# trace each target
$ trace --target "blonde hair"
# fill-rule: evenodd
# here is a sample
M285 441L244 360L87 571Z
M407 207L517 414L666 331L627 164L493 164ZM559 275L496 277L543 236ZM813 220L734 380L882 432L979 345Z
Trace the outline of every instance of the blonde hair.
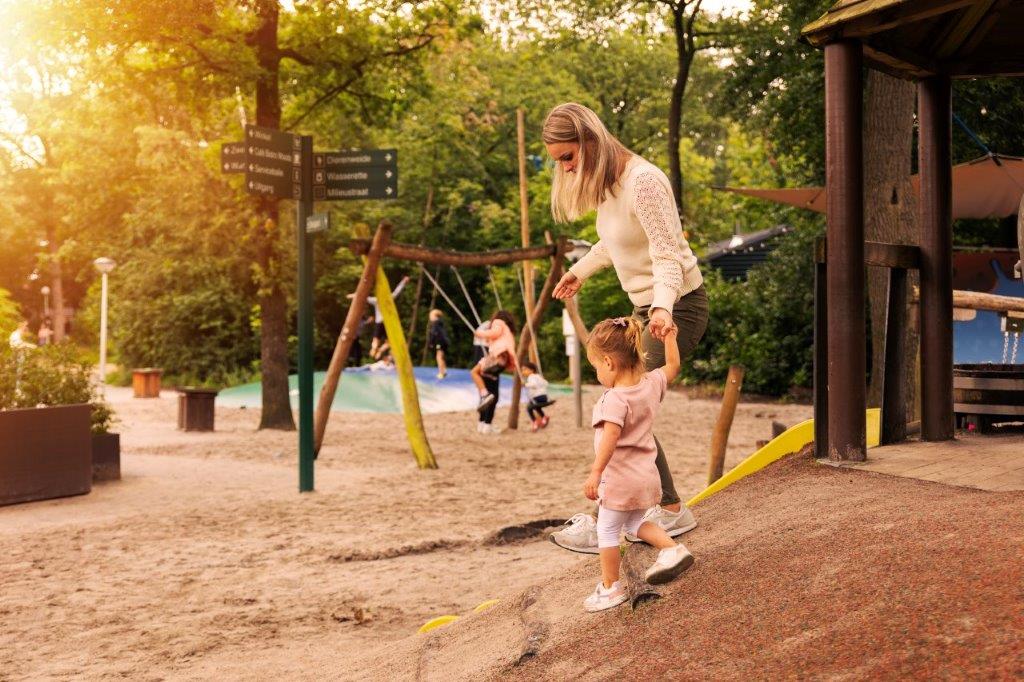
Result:
M440 319L443 315L443 311L435 308L430 310L428 315L429 319L433 320Z
M634 317L621 317L601 321L592 329L587 344L589 349L611 357L628 369L634 369L644 365L646 358L642 345L643 325L639 319Z
M579 143L578 159L575 173L568 173L557 163L553 178L551 200L552 215L557 222L571 222L593 210L610 195L615 196L614 188L619 178L619 159L622 153L631 153L619 140L612 135L594 112L586 106L576 103L564 103L553 108L548 114L543 125L542 136L544 144L563 143Z

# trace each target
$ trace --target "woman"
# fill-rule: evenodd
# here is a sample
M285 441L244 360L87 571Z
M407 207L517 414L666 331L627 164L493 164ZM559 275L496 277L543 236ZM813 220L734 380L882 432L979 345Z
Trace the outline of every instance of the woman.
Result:
M682 359L690 354L704 334L708 317L707 297L697 260L684 237L669 181L660 169L626 149L607 129L592 110L575 102L556 106L548 115L543 126L543 140L549 153L556 163L552 189L552 213L557 222L571 222L596 209L599 241L563 276L554 289L554 297L565 300L577 294L587 278L605 267L613 267L626 294L634 305L633 313L645 323L643 342L648 372L664 364L663 341L670 329L677 328L677 343ZM646 513L645 520L655 522L673 538L695 527L696 522L677 494L662 446L656 439L658 469L662 490L661 502ZM589 514L576 514L565 528L552 535L552 541L566 549L588 553L598 553L595 521Z

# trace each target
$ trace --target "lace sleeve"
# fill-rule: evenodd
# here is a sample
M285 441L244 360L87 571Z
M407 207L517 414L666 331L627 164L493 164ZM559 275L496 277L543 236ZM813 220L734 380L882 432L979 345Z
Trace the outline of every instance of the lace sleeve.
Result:
M613 264L604 243L599 240L590 249L587 254L569 269L571 273L577 277L581 282L585 280L598 271Z
M644 172L637 177L634 187L634 207L635 213L648 239L654 285L652 308L663 308L670 311L682 293L684 286L684 274L683 267L685 256L679 242L679 223L674 202L668 190L653 173Z

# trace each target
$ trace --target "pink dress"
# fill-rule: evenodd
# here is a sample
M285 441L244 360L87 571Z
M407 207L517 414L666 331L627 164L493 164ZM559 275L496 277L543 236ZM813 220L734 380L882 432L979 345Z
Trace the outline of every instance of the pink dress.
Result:
M611 510L626 511L646 509L657 504L661 498L661 483L655 462L657 453L652 429L655 416L667 390L665 373L659 368L644 375L638 384L628 387L617 387L606 390L593 409L592 425L595 429L595 449L599 445L605 422L621 425L622 430L614 452L603 473L599 493L602 506Z

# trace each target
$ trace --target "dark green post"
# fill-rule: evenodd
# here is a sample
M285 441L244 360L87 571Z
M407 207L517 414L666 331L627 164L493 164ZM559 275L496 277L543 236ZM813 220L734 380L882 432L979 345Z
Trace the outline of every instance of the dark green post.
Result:
M313 212L313 137L301 136L301 190L296 209L296 219L298 271L298 348L299 422L298 426L299 444L299 492L305 492L314 490L314 459L313 360L313 265L312 238L306 231L306 220Z

